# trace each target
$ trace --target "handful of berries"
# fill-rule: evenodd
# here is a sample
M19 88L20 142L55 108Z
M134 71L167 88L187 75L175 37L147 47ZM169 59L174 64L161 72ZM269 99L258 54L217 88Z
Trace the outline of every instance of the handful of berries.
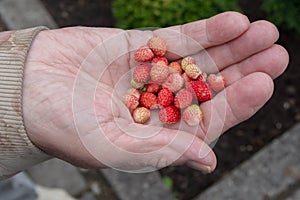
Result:
M147 43L147 45L143 46L136 50L133 58L140 63L134 70L132 77L131 84L132 88L126 91L122 99L123 102L131 112L135 122L143 124L150 120L151 110L156 109L160 109L159 114L159 120L165 124L174 124L182 118L189 126L197 126L203 120L203 114L200 108L199 104L206 101L211 100L216 93L224 89L225 85L225 78L220 74L205 74L196 63L194 58L189 56L182 59L181 62L177 61L170 62L165 56L167 49L167 42L163 39L159 37L152 37Z

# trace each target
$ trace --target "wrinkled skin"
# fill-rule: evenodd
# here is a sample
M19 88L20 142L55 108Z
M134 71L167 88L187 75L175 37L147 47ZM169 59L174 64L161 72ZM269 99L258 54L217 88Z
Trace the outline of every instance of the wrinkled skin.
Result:
M283 73L288 63L288 54L284 48L276 44L279 34L275 26L266 21L249 22L246 16L233 12L226 12L208 19L166 29L160 29L153 31L124 31L119 29L75 27L45 31L41 32L36 38L29 53L25 69L23 104L24 121L29 136L33 143L49 154L67 161L77 166L90 168L111 167L127 170L136 170L146 166L160 168L169 165L178 165L185 164L207 173L215 169L217 160L214 153L208 145L212 141L216 139L228 129L252 116L266 103L273 93L273 79ZM118 101L114 101L115 110L111 109L113 91L118 82L134 63L132 52L120 57L110 65L106 65L107 54L119 56L122 49L130 51L142 45L154 35L161 36L167 40L169 50L173 52L180 51L180 55L190 55L203 61L203 65L214 65L225 76L227 83L225 90L221 92L211 101L201 104L204 115L204 119L196 130L185 126L180 127L180 132L173 127L165 127L161 129L153 125L148 125L146 130L157 132L154 136L143 139L131 135L119 128L118 123L130 127L138 136L144 125L134 124L127 109ZM109 143L127 151L139 153L145 156L135 156L131 154L120 153L109 147ZM192 45L183 37L179 37L179 33L188 36L201 45L206 51L202 50L199 45ZM99 125L91 124L95 117L90 108L94 108ZM95 102L90 101L90 96L96 84ZM178 59L176 55L171 53L166 56L170 59ZM171 29L175 34L164 34ZM94 50L98 45L103 46L98 50ZM178 133L178 139L172 142ZM99 71L104 72L101 77ZM107 138L110 142L104 143ZM84 82L79 84L80 79Z

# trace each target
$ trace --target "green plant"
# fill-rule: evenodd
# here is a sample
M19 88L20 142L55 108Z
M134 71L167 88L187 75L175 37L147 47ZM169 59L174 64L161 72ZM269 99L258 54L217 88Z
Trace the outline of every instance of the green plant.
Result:
M193 0L189 1L177 0L114 0L113 5L113 11L116 18L118 27L126 29L146 27L164 27L179 24L185 23L209 17L224 11L232 10L241 11L237 4L237 0Z
M268 20L272 21L274 23L284 29L293 31L298 35L300 36L300 25L299 27L300 21L300 4L299 0L277 1L279 0L264 0L262 4L262 8L268 15Z
M172 193L175 198L176 198L180 195L179 194L178 192L174 190L173 185L173 180L168 176L164 176L163 175L162 180L165 185Z

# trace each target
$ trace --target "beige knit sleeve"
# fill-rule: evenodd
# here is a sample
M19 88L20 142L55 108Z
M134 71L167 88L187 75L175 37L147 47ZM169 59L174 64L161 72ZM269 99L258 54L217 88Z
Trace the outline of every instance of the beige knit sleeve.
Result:
M8 40L0 44L0 180L13 175L33 165L41 162L50 158L50 157L37 148L30 140L27 136L23 121L22 104L22 87L24 63L33 39L41 31L48 28L42 27L36 27L36 28L21 30L15 32L10 36Z

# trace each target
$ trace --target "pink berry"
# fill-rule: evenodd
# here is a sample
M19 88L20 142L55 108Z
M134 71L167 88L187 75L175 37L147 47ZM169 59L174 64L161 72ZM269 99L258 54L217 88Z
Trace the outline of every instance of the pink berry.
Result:
M211 88L216 92L218 92L224 89L226 84L225 77L220 74L211 74L207 77L207 81Z
M126 94L122 97L122 101L129 110L133 110L138 107L139 103L139 99L135 96L130 94Z
M154 56L154 54L151 49L147 46L143 46L136 50L136 51L134 55L134 59L138 62L146 62L152 60L152 59Z
M169 73L169 67L165 65L161 65L155 64L151 69L150 75L151 79L151 81L156 83L160 83L164 82L167 77L168 77Z
M140 93L137 89L133 88L131 88L127 90L125 94L129 94L134 96L138 98L139 100L140 96Z
M199 105L194 104L192 105L191 105L184 110L182 116L183 120L190 126L195 126L199 125L203 118L203 114L199 106Z
M137 123L143 124L147 122L148 120L149 122L150 116L150 110L144 107L139 107L135 109L132 114L134 121Z
M192 81L193 80L189 77L188 77L186 73L184 73L183 72L182 77L185 81L186 82Z
M147 64L142 64L138 66L137 66L134 71L133 78L133 80L139 83L143 83L148 81L150 77L150 75L151 67Z
M192 93L190 92L186 89L181 89L175 96L174 101L174 105L178 108L182 108L180 109L184 108L189 107L187 106L191 105L193 98Z
M167 50L167 42L163 39L159 37L154 37L150 39L147 44L148 46L153 52L156 56L164 56Z
M184 84L184 80L181 76L180 74L176 73L172 73L172 75L171 73L163 83L162 86L166 88L167 88L173 92L177 92L178 91L182 88Z

